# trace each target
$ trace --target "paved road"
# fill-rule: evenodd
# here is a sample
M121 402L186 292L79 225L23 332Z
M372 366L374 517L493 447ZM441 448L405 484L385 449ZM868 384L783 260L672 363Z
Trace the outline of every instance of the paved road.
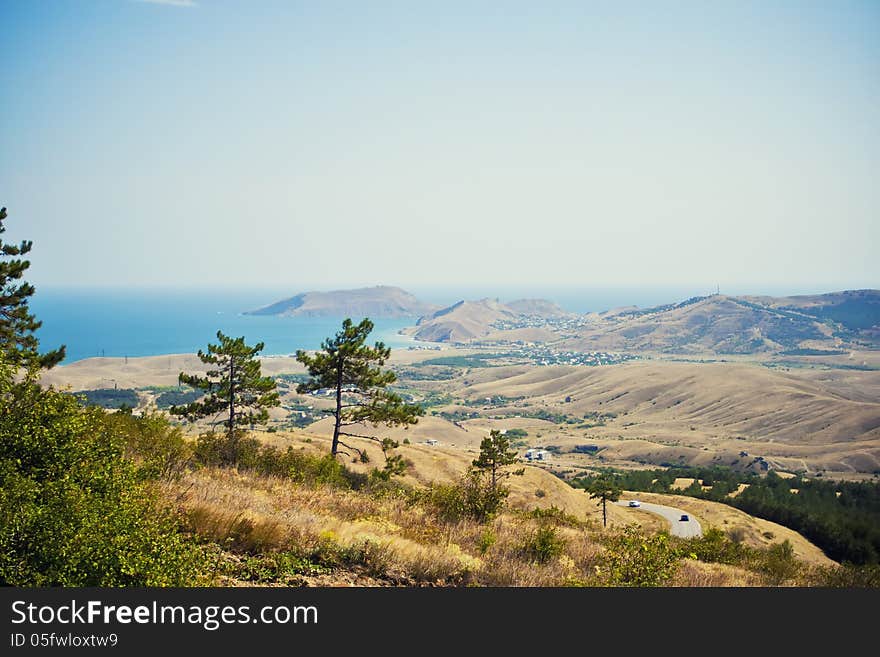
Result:
M646 511L657 514L669 521L670 525L670 534L684 538L698 537L702 535L702 530L700 524L693 516L689 514L689 521L680 521L681 515L686 513L685 511L667 506L643 502L641 502L641 506L633 509ZM628 507L628 501L622 500L617 502L618 505Z

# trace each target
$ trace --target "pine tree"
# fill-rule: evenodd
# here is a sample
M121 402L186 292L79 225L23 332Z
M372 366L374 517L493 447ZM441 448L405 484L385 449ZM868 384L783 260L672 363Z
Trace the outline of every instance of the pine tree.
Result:
M603 526L607 526L607 521L606 502L611 501L613 502L618 500L622 492L620 486L612 479L603 475L593 479L591 483L584 490L589 494L590 498L600 500L597 504L602 506L603 516Z
M524 474L524 469L513 471L502 471L503 467L517 463L517 452L510 449L510 440L498 430L492 429L489 436L481 441L479 457L472 462L474 468L490 473L491 479L491 489L494 494L498 488L498 480L513 475L520 475Z
M218 344L209 344L207 354L199 349L198 356L202 362L216 366L203 376L180 373L178 381L207 392L206 396L185 406L174 406L169 410L172 414L182 416L191 421L211 416L216 419L225 415L223 423L227 430L231 461L237 460L237 442L243 428L257 424L264 424L268 419L268 408L280 404L279 395L273 378L261 376L261 366L256 356L264 347L264 343L260 342L253 346L246 345L243 336L233 339L217 331Z
M321 342L321 350L312 355L302 350L297 351L296 359L308 368L310 380L298 386L297 393L305 394L324 389L332 389L335 394L334 427L331 454L337 455L340 445L363 456L363 451L341 441L342 436L366 438L380 443L386 455L391 445L381 438L349 432L346 428L361 424L384 425L389 427L415 425L424 411L421 406L406 404L400 396L387 389L397 378L393 372L380 369L390 356L390 350L379 340L372 348L364 343L375 326L367 317L356 325L348 318L343 321L341 332Z
M4 243L0 238L0 254L3 258L0 262L0 349L7 362L14 367L37 368L51 368L65 358L65 346L41 355L38 351L38 340L34 334L42 324L30 312L28 304L29 299L35 292L34 286L21 280L31 263L18 257L27 254L32 248L32 241L23 241L18 245ZM0 236L6 230L2 223L8 215L4 206L0 211Z

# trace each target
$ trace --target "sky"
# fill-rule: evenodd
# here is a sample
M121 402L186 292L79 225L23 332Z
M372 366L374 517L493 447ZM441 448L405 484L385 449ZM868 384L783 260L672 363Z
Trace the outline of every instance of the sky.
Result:
M302 2L286 1L0 0L0 144L0 204L8 208L6 240L33 239L31 281L46 286L327 289L385 284L419 288L668 287L761 293L768 290L797 292L880 287L880 2L483 2Z

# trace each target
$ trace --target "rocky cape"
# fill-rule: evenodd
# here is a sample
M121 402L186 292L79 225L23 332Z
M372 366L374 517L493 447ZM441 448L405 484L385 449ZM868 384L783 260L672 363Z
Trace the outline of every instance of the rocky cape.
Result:
M435 311L439 306L422 302L410 293L398 287L388 286L371 287L347 290L305 292L246 313L250 315L270 315L290 317L308 317L395 318L418 317Z

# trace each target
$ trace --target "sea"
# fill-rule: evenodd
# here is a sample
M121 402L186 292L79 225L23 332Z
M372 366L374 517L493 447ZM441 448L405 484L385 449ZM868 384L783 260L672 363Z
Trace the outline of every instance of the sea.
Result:
M289 355L300 349L317 349L325 338L332 336L341 329L342 317L285 317L249 315L244 313L296 294L300 291L259 290L181 289L59 288L39 286L30 303L31 310L43 324L37 333L43 352L66 344L66 364L93 357L133 357L195 352L216 341L217 330L233 337L245 336L246 344L265 343L262 355ZM445 306L463 299L494 298L505 301L521 298L544 298L554 301L566 310L577 313L598 312L622 306L646 307L679 301L692 296L710 293L715 290L698 288L528 289L471 288L460 289L426 288L406 288L421 300ZM402 328L414 325L417 317L393 319L371 318L376 326L368 341L381 340L393 350L428 345L398 333Z

